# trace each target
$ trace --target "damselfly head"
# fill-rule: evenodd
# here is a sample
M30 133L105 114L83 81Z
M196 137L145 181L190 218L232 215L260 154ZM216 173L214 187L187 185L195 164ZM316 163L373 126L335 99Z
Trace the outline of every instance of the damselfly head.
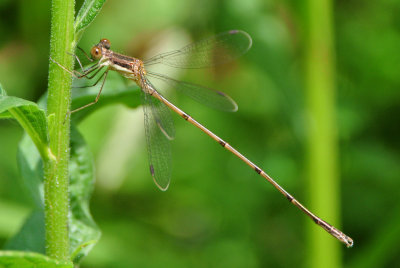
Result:
M110 49L111 45L110 41L107 39L101 39L100 43L98 44L101 44L104 48L109 49Z
M102 52L101 48L97 45L95 46L93 46L90 52L91 55L94 60L99 60L102 56Z
M110 49L111 45L110 41L107 39L101 39L99 43L97 45L93 46L90 52L91 55L94 60L98 60L102 57L103 53L103 48L107 50Z

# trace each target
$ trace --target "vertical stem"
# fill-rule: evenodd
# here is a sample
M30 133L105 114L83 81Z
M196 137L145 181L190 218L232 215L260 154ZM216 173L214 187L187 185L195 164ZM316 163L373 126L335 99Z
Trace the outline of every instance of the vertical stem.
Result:
M69 149L70 122L66 115L70 107L71 97L71 75L59 68L55 63L50 62L49 71L48 93L47 114L53 116L54 120L50 120L50 148L57 160L53 161L45 161L44 165L45 175L44 187L45 197L46 252L48 256L60 260L69 261L68 211L69 202L68 197L68 189L69 177L68 173ZM72 48L74 29L73 25L74 15L74 0L52 0L52 6L50 56L59 63L69 69L73 69L73 63L72 56L66 52L72 52Z
M307 0L307 35L305 55L306 59L306 92L309 139L307 147L308 155L308 188L311 210L322 217L335 226L339 224L339 185L337 156L338 158L337 130L335 114L335 74L333 24L333 9L331 0ZM306 267L341 267L341 258L340 244L338 242L312 223L309 223L310 262Z

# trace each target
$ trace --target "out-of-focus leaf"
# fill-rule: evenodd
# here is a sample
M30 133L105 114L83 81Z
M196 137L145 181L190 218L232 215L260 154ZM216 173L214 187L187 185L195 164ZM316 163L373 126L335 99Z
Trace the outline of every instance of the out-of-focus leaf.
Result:
M79 40L82 35L85 28L89 26L89 24L93 21L100 11L106 0L85 0L80 9L77 16L76 17L74 25L75 29L75 45Z
M7 111L3 111L5 112L0 113L0 119L3 119L12 118L12 115ZM1 83L0 85L0 98L3 97L7 96L7 95L4 89L3 90Z
M72 126L71 133L71 143L70 174L70 186L69 190L70 194L70 221L69 225L70 231L70 246L73 262L78 263L83 257L87 255L100 238L101 233L91 216L89 209L89 202L92 191L93 191L94 175L93 159L90 150L80 134L74 126Z
M19 251L0 251L0 267L9 268L30 268L34 267L47 268L51 268L55 267L60 268L72 268L74 264L59 261L38 253Z
M115 72L109 72L100 97L97 103L84 109L72 114L72 120L77 123L94 111L107 105L117 103L121 103L131 108L136 107L140 105L140 88L134 84L127 84L128 80L124 78L119 74ZM89 80L84 78L78 79L74 79L72 93L72 104L71 111L94 101L102 85L102 80L100 80L95 87L85 87L86 86L92 85L99 79L102 74L102 72L95 77ZM78 88L80 87L84 87L86 88Z
M18 167L23 183L26 187L29 192L32 199L35 205L35 209L44 210L44 199L43 176L44 178L43 169L43 163L38 153L35 149L34 144L26 134L22 139L19 144L17 156Z
M3 88L1 84L0 85L0 97L8 96L7 95L7 94L5 90Z
M45 238L44 233L45 228L44 225L44 200L43 177L43 164L39 154L35 148L35 146L30 138L25 134L19 145L18 150L17 158L19 170L22 178L22 183L26 188L33 200L34 210L27 220L25 222L19 232L7 242L5 248L11 250L28 250L33 252L44 253Z
M47 123L45 111L39 108L37 104L23 99L11 96L7 96L5 90L0 86L0 118L10 118L10 115L17 120L31 138L35 144L37 149L42 157L47 159L53 156L52 155L48 146ZM3 112L5 114L2 116Z
M45 254L45 240L44 217L44 210L34 210L31 214L22 227L18 233L7 242L4 248L7 250L20 250L41 253Z

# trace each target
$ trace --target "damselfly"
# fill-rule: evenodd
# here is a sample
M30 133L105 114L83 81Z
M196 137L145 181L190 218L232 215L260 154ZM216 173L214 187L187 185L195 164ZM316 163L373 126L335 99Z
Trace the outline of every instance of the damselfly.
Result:
M145 61L117 53L111 50L110 40L103 39L91 49L90 53L95 63L87 69L83 69L78 57L75 56L83 71L82 73L68 70L56 62L62 68L77 78L86 78L90 79L96 76L99 72L103 71L96 83L103 79L100 89L94 101L71 112L76 112L92 105L98 101L109 70L115 70L125 77L135 82L141 89L141 97L144 113L145 130L150 169L151 175L155 183L164 192L169 186L171 175L170 163L171 159L171 153L169 141L174 138L174 127L168 108L177 113L184 119L205 133L248 165L269 182L293 204L306 214L317 224L348 247L353 246L353 240L338 229L319 218L310 211L285 190L266 173L230 145L173 104L160 94L150 81L150 78L160 79L179 91L204 104L212 107L228 111L237 111L237 104L225 93L189 83L175 80L164 75L150 71L148 67L157 64L162 64L178 68L198 68L209 67L230 62L247 52L252 44L252 38L245 32L237 30L232 30L192 44L171 52L160 54Z

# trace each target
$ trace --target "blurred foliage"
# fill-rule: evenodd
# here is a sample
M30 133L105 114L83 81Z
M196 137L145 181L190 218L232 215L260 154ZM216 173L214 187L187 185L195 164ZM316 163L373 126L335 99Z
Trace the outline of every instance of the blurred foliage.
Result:
M148 168L141 109L132 110L120 105L110 105L92 114L78 126L93 152L97 170L97 180L91 203L92 214L104 236L83 262L82 267L296 267L308 262L304 226L308 219L290 205L279 193L233 156L200 132L176 116L176 138L173 142L173 176L169 190L163 194L153 184ZM87 51L103 37L110 39L115 50L137 57L146 57L180 47L188 42L230 29L243 29L253 37L253 49L234 64L213 69L184 71L173 69L165 70L172 76L227 92L239 104L239 112L232 114L212 110L166 90L166 95L175 103L262 167L284 187L307 205L307 196L302 185L305 181L304 148L307 137L304 122L304 81L303 58L305 9L301 1L248 0L202 1L163 0L141 1L120 0L107 2L103 10L82 37L79 45ZM353 249L343 249L343 267L392 267L399 263L400 207L397 196L400 185L400 143L398 138L400 106L399 46L400 42L400 0L372 1L335 1L334 11L337 72L337 111L340 143L339 152L340 159L342 222L343 230L356 241ZM1 0L0 8L0 81L11 95L35 101L46 91L50 24L50 1L21 1ZM33 205L24 191L16 166L17 145L23 132L15 122L5 120L0 123L0 246L16 232ZM325 211L315 211L324 219Z

